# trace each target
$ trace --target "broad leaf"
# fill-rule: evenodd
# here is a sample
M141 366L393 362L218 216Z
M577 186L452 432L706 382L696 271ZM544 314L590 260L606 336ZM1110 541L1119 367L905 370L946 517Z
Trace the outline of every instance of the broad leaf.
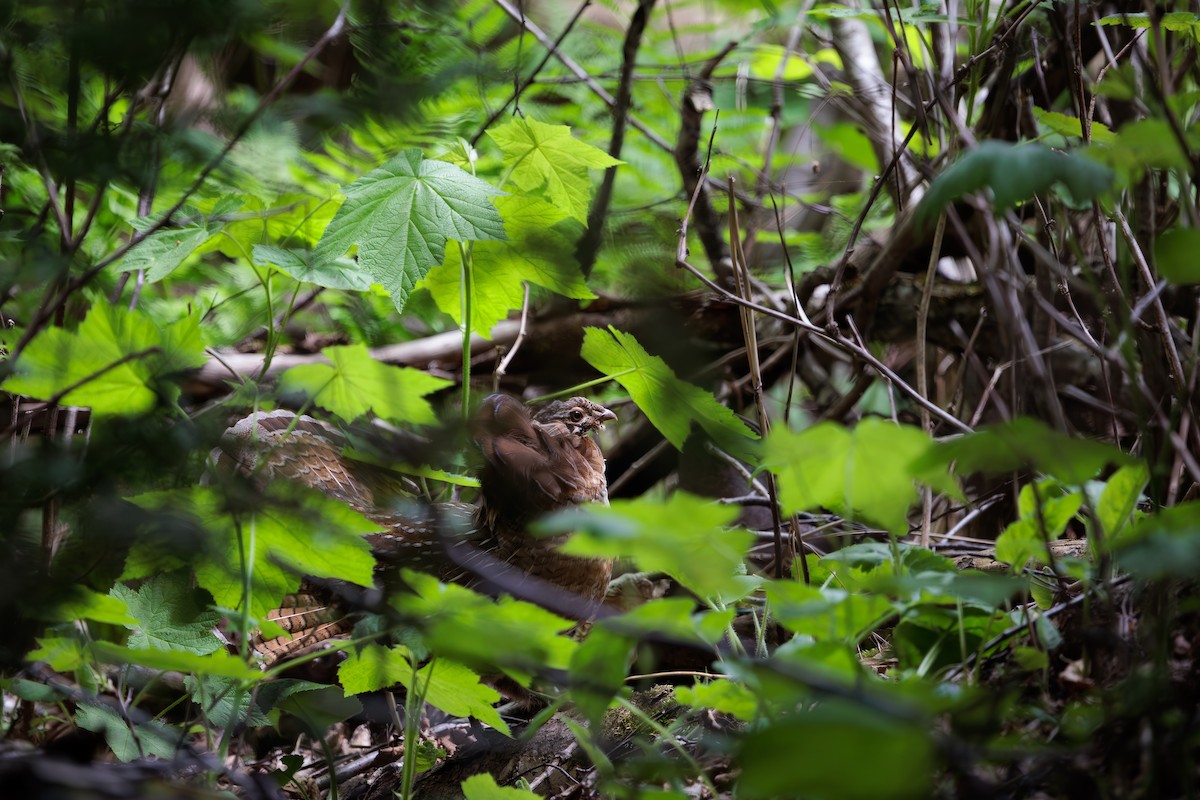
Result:
M742 738L736 762L743 771L738 786L738 796L747 800L761 798L800 797L837 800L882 800L929 797L935 750L927 726L886 716L877 710L850 701L827 699L810 707L806 707L753 732ZM863 769L864 743L869 743L869 769ZM803 768L780 768L795 761L803 753Z
M454 716L475 718L507 734L509 729L492 705L501 698L495 689L482 683L477 674L466 667L447 659L439 658L419 669L416 676L420 685L418 691L424 692L424 701ZM347 695L380 690L400 684L411 691L413 687L413 654L408 648L401 646L386 647L376 644L370 644L359 649L348 651L347 660L339 667L338 676Z
M588 363L623 386L640 409L662 434L678 449L682 449L694 423L698 425L721 447L734 456L749 462L757 462L756 437L729 409L718 403L711 393L678 378L661 358L649 354L632 335L610 327L607 332L597 328L586 328L581 355Z
M44 400L58 397L62 404L90 407L96 414L137 414L153 409L161 396L171 401L179 395L179 386L170 380L183 371L204 363L203 341L200 335L198 315L183 319L162 330L141 311L127 311L98 300L74 333L61 328L48 328L33 339L21 354L15 365L16 373L3 382L2 388L9 392Z
M398 611L419 621L430 648L440 656L447 656L471 666L500 668L516 680L527 683L533 673L545 668L565 669L576 646L574 641L557 633L572 628L573 622L529 603L505 597L495 601L462 586L442 584L433 577L404 569L404 582L417 594L396 596L391 602Z
M410 293L431 268L442 262L447 242L505 238L502 222L490 198L502 192L446 161L425 160L420 150L409 149L342 189L346 199L323 234L315 252L317 262L333 263L356 245L359 264L372 280L388 290L398 311L403 309Z
M907 511L918 498L917 479L943 491L957 493L956 487L944 470L917 468L917 461L930 447L930 440L921 430L869 417L851 431L831 423L821 423L798 433L779 428L772 431L765 444L765 465L775 471L784 509L790 513L824 507L845 517L875 523L898 535L907 531Z
M1200 250L1200 229L1176 227L1171 227L1156 239L1154 246L1155 264L1160 275L1172 284L1200 284L1200 260L1196 257Z
M449 386L451 382L413 368L388 365L374 359L363 345L326 347L322 352L333 364L310 364L294 367L284 372L280 379L280 391L285 392L300 391L310 396L315 403L347 420L352 420L371 411L383 418L415 424L431 424L437 419L425 395Z
M195 252L213 248L204 246L219 235L226 222L217 218L235 212L243 205L243 198L226 197L218 200L210 212L206 214L195 206L185 205L175 215L175 225L155 232L129 250L119 263L122 271L146 270L145 281L152 283L162 279L179 267ZM133 227L138 230L148 230L161 216L155 215L134 220Z
M505 164L511 167L511 181L525 193L541 195L552 204L565 210L569 216L581 222L586 222L592 187L588 173L589 168L608 168L622 163L596 148L573 138L567 126L545 124L529 118L518 119L488 131L488 135L500 146L505 155Z
M317 260L312 250L296 250L256 244L251 251L255 264L274 266L293 278L328 288L365 291L370 289L371 280L353 259L343 257L328 261Z
M675 492L665 500L642 498L635 500L614 500L610 506L590 505L556 514L539 524L540 529L555 531L577 531L561 548L565 552L583 556L623 557L633 559L643 572L665 572L699 597L731 601L742 597L755 587L744 579L743 559L755 536L748 531L727 529L737 516L737 509L681 492Z
M977 473L1002 475L1023 469L1032 469L1054 476L1066 484L1078 486L1095 476L1106 465L1131 463L1133 459L1110 445L1095 441L1070 437L1052 430L1043 423L1029 418L1019 418L1009 422L982 428L973 433L935 446L913 466L919 469L955 464L955 472L961 475Z
M808 635L819 641L825 640L855 644L893 614L894 610L885 596L876 594L858 594L835 588L820 588L793 582L773 581L766 584L766 594L775 618L793 633Z
M114 755L123 763L150 756L170 760L184 744L185 738L182 732L156 722L148 723L129 723L114 710L103 704L88 702L80 705L75 715L75 723L81 728L102 734Z
M472 311L471 330L484 336L512 310L520 308L524 296L522 282L526 281L571 298L588 299L596 296L586 287L574 256L574 238L578 236L577 225L563 221L564 213L554 206L531 197L505 196L494 201L504 220L508 240L479 242L472 249L471 307ZM457 248L450 248L444 263L430 271L422 285L429 290L439 308L462 325L462 260Z
M125 602L136 623L126 626L135 632L129 638L130 647L181 651L204 655L216 651L222 644L213 631L220 619L220 614L206 609L204 600L183 572L153 576L135 590L120 583L113 587L111 595Z
M1035 494L1034 484L1028 484L1021 489L1018 505L1020 518L1005 529L996 540L995 551L997 560L1008 564L1015 569L1022 569L1031 558L1041 563L1048 563L1050 557L1045 542L1057 540L1063 533L1067 525L1078 512L1082 504L1083 496L1079 491L1062 494L1062 490L1055 481L1040 481Z
M223 511L223 501L215 491L204 487L140 495L131 500L143 508L173 514L191 514L207 529L209 549L195 566L198 583L212 594L218 607L242 608L243 586L240 565L244 558L252 564L252 591L249 614L260 621L287 594L299 589L301 575L349 581L364 587L373 585L374 560L363 534L378 531L378 526L337 501L315 491L292 485L275 484L256 512L235 520ZM153 555L135 548L130 563L153 563Z
M926 223L940 213L943 208L960 196L986 188L992 191L995 210L1001 212L1024 200L1049 190L1056 184L1064 185L1075 202L1085 202L1106 190L1112 184L1113 174L1106 167L1081 155L1059 153L1037 144L1016 145L998 141L986 141L962 157L933 181L917 209L917 222Z
M538 795L528 790L509 787L498 786L493 777L486 773L480 773L461 782L461 790L465 800L538 800Z

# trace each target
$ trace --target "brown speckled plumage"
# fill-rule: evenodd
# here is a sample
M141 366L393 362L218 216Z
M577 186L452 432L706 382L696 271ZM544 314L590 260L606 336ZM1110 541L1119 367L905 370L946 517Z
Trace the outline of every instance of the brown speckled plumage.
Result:
M611 575L611 561L565 555L557 547L564 537L539 538L528 535L527 524L548 512L584 503L608 503L604 457L591 434L616 418L611 411L581 396L553 402L533 412L511 396L496 394L485 399L475 417L470 434L483 457L480 503L476 506L452 503L397 514L393 501L416 488L399 475L345 456L346 437L326 423L280 410L248 416L229 429L214 456L217 468L232 468L263 481L293 480L339 499L379 524L380 532L368 536L383 574L406 566L431 572L441 579L478 587L504 574L518 583L527 575L577 596L582 610L602 599ZM349 624L335 604L322 599L321 592L307 591L286 598L281 608L268 615L290 635L255 644L268 663L303 652L332 637L348 632ZM459 543L459 558L448 558L444 536Z

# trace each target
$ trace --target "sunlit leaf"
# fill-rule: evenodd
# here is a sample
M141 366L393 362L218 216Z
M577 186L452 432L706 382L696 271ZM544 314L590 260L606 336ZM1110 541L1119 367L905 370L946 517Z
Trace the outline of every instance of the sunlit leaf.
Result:
M296 250L255 244L252 250L254 262L261 265L272 265L293 278L328 288L364 291L370 289L371 280L353 259L345 257L328 260L318 260L312 250Z
M537 800L538 795L527 790L510 787L501 787L497 785L495 780L490 774L481 773L464 780L461 784L461 790L465 800Z
M830 423L821 423L798 433L781 428L774 429L765 444L764 465L774 470L777 476L781 500L787 513L813 510L823 507L849 518L875 523L897 534L907 531L907 511L918 498L917 479L953 495L958 490L944 470L918 467L918 461L932 445L928 436L919 429L868 417L852 431Z
M197 318L186 318L162 329L141 311L125 311L100 300L93 305L75 333L56 327L45 329L29 343L15 363L15 373L2 384L5 391L45 400L58 397L62 404L90 407L96 414L138 414L152 409L161 397L172 400L179 395L179 384L171 380L184 370L198 366L204 362L203 345Z
M495 204L503 218L508 240L479 242L472 247L471 310L471 330L486 337L494 325L511 311L520 308L524 295L522 285L525 281L575 299L588 299L595 296L585 285L574 255L575 240L579 233L577 224L564 222L565 212L545 202L531 197L507 196L494 199ZM428 289L441 310L462 325L462 260L457 248L450 248L444 263L430 271L422 285Z
M622 385L640 409L662 434L678 449L682 449L693 424L699 425L720 447L741 459L752 462L757 460L754 434L729 409L717 402L711 393L678 378L661 358L649 354L632 335L611 327L606 331L596 328L586 328L581 355L587 362Z
M360 345L326 347L322 352L333 364L305 364L287 370L280 378L280 389L284 392L301 391L312 397L313 402L347 420L352 420L371 411L383 418L415 424L431 424L437 420L425 396L452 384L448 381L413 368L388 365L372 358L366 348Z
M565 669L577 645L572 639L557 634L571 628L574 623L530 603L505 597L495 601L462 586L442 584L431 576L405 569L404 581L416 594L399 594L390 602L397 610L419 622L426 642L435 653L481 669L499 667L516 680L527 683L533 673L544 668Z
M707 598L733 600L744 595L754 587L738 580L746 551L755 538L749 531L728 528L737 516L737 508L722 505L679 491L664 499L615 500L609 507L591 505L559 513L538 524L542 531L577 531L562 547L562 551L576 555L632 558L642 571L667 573L696 595Z
M572 137L568 126L545 124L529 118L514 118L510 123L488 130L488 135L505 153L505 163L512 168L510 180L524 192L543 196L550 203L565 210L569 216L581 222L586 221L591 188L588 170L611 167L621 163L600 150Z
M372 586L375 561L362 534L377 531L379 527L343 504L316 491L288 485L273 485L257 512L234 518L225 512L221 497L212 489L198 486L185 490L148 493L130 499L141 507L162 513L192 515L208 532L208 549L194 567L199 584L213 595L216 605L227 608L242 608L244 589L240 565L245 557L251 564L250 616L261 620L288 594L299 590L301 575L343 580L362 586ZM130 561L153 562L152 556L135 550Z

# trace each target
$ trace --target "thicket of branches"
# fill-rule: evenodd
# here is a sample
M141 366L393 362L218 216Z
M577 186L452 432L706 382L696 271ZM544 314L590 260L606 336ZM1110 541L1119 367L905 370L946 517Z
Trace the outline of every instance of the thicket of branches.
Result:
M665 797L1181 796L1196 792L1200 435L1195 416L1200 343L1198 16L1189 9L1124 3L768 4L740 2L468 3L80 3L6 3L0 13L0 255L0 595L3 716L0 781L32 791L81 761L94 785L133 795L173 781L254 796L523 795ZM259 495L200 481L221 431L249 411L287 406L348 426L376 419L392 424L377 463L416 476L414 504L473 498L472 457L461 422L495 388L527 398L591 391L621 419L604 437L612 505L544 523L573 531L576 552L621 558L628 596L581 641L558 634L571 623L519 597L495 601L415 573L383 600L344 590L361 609L354 638L335 646L336 681L256 665L249 638L305 575L333 586L372 586L366 521L338 503L274 485ZM500 714L491 678L499 674L540 694L547 710L529 722ZM400 685L403 709L375 714L379 690Z

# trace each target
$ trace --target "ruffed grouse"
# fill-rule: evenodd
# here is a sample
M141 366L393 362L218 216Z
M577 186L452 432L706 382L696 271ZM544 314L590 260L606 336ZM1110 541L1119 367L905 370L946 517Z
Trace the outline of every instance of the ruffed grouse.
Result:
M576 598L574 617L587 618L605 593L611 574L611 561L563 555L557 548L563 537L539 538L528 535L527 524L550 511L589 502L608 504L604 457L590 434L616 418L614 412L582 397L552 402L533 412L510 396L495 393L485 399L475 417L470 434L483 456L479 504L444 503L425 508L425 513L397 513L392 501L409 490L394 473L346 456L347 439L339 430L317 420L285 411L263 412L247 417L228 430L214 456L218 468L229 467L264 481L291 480L310 486L340 500L379 524L380 532L368 536L383 574L409 566L433 573L441 579L494 590L514 591L527 584L530 599L538 600L539 588L549 585ZM285 606L269 614L289 635L255 645L269 663L302 652L350 628L340 609L317 593L306 592L285 599Z

